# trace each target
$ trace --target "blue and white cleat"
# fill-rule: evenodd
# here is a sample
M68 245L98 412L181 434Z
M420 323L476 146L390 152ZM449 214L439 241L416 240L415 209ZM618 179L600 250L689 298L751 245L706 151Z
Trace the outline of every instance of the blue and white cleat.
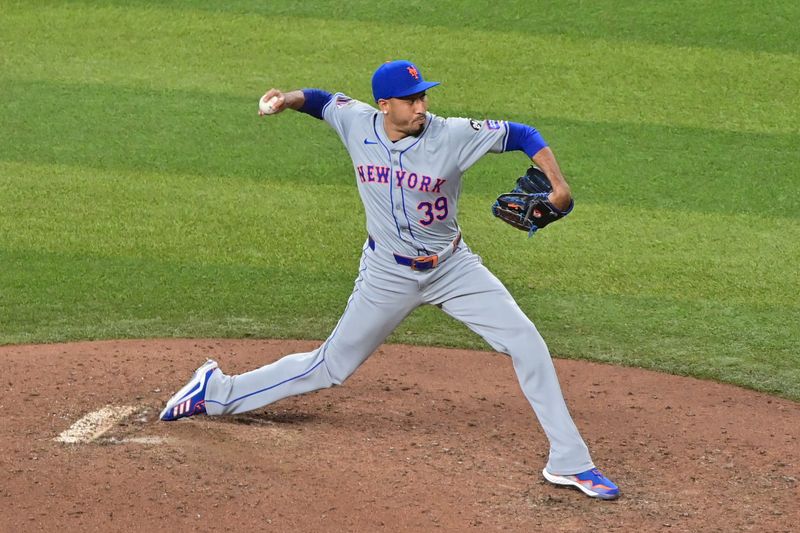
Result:
M545 479L551 483L559 485L576 487L590 497L607 500L612 500L618 498L620 494L619 488L609 479L602 474L596 467L581 473L572 475L557 475L549 473L546 468L542 472Z
M173 421L182 418L206 413L205 404L205 394L208 381L213 372L218 370L218 362L209 360L196 370L191 380L169 400L160 415L161 421Z

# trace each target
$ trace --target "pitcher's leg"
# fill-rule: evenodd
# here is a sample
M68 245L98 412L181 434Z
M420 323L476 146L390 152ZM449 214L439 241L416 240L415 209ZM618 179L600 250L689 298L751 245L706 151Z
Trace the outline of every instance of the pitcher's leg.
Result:
M208 415L235 414L253 410L288 396L299 394L332 386L333 382L324 363L324 357L321 347L311 352L288 355L273 363L240 375L230 376L218 371L211 376L207 385L205 405Z
M206 392L206 410L209 415L235 414L259 408L286 397L340 384L362 364L396 327L420 302L415 286L409 285L406 290L397 290L405 282L393 276L374 262L362 259L361 270L345 310L337 325L327 340L313 352L288 355L277 361L241 375L228 376L216 371L209 380Z
M521 387L550 442L550 455L547 467L551 472L570 473L582 472L593 467L589 452L568 411L547 346L532 322L528 319L499 280L481 264L477 256L464 254L453 267L455 271L443 279L457 279L458 283L447 282L449 286L437 287L435 297L445 312L464 323L483 338L496 350L510 355Z

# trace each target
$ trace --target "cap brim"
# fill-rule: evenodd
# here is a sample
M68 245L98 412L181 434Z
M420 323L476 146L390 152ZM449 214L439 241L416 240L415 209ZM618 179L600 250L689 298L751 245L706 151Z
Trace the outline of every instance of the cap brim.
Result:
M440 84L440 82L421 82L413 86L407 88L399 93L393 95L389 98L400 98L423 92L430 88L431 88Z

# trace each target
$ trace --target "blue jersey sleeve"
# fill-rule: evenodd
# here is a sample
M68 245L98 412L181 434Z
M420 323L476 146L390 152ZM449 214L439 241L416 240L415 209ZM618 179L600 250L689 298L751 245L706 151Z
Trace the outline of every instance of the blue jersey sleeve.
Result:
M323 108L332 99L332 94L326 91L318 89L303 89L304 98L305 100L303 106L298 110L321 120L323 119Z
M542 149L547 146L546 142L538 131L533 127L523 124L512 122L508 122L508 128L509 130L508 137L504 151L513 151L517 150L525 152L528 157L532 157Z

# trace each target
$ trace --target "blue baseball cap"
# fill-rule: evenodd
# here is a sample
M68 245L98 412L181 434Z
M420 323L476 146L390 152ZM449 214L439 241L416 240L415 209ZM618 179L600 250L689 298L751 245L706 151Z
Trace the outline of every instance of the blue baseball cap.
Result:
M397 60L384 63L373 73L372 82L373 97L377 103L380 99L399 98L422 92L439 84L439 82L425 82L418 68L411 62L404 60Z

